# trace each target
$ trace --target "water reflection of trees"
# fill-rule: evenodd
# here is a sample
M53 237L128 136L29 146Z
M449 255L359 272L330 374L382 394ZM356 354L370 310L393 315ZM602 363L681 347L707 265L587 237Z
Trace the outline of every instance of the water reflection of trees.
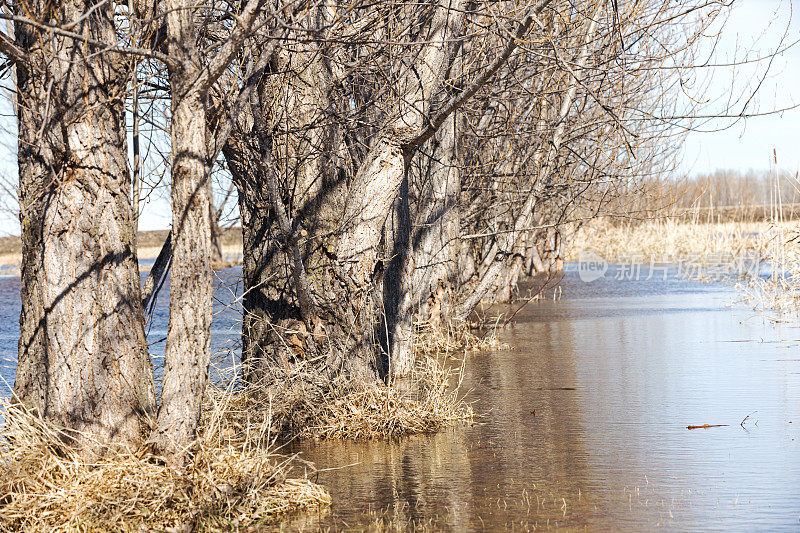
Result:
M556 342L554 337L562 334L554 324L520 324L510 328L504 338L513 349L470 355L463 386L479 410L477 424L465 430L459 428L429 437L416 437L393 443L365 443L323 442L303 446L305 455L321 468L349 465L343 469L321 473L320 479L332 492L335 509L333 520L371 520L379 518L386 524L401 526L407 524L446 526L458 530L469 527L529 526L561 523L580 524L586 514L588 499L578 498L579 490L586 492L587 453L582 443L581 412L574 390L575 370L569 350L564 351L564 341Z

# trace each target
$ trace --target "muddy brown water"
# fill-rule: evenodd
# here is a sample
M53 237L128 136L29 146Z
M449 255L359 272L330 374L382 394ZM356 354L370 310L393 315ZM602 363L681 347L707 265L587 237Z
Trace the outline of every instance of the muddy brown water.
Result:
M305 442L297 448L320 468L331 468L317 477L333 494L333 511L316 525L359 529L373 523L403 527L410 525L461 531L481 530L567 528L601 530L800 530L800 330L795 325L775 325L736 302L731 286L692 283L676 278L674 271L650 278L644 270L637 279L615 280L625 269L612 267L602 279L583 284L575 272L567 272L561 283L560 298L531 303L516 315L514 323L497 333L510 349L468 355L462 387L479 416L476 424L390 443ZM729 424L723 427L688 430L687 425ZM508 314L515 306L493 309Z
M330 513L291 525L296 528L362 529L376 523L401 528L415 526L431 529L488 531L558 528L598 530L800 530L800 322L775 324L738 302L731 285L694 283L679 279L674 271L649 277L645 270L632 277L630 271L614 265L599 279L585 284L569 264L556 296L529 304L497 335L510 349L468 354L461 390L479 415L475 424L458 426L435 435L411 437L394 442L308 442L285 447L283 452L298 452L322 470L313 476L330 490L334 502ZM228 269L218 277L212 343L220 351L235 350L240 313L234 304L238 269ZM0 353L7 361L0 373L11 384L18 333L19 278L0 278ZM163 294L149 340L156 341L165 334L169 298ZM724 424L728 426L688 430L687 425ZM490 311L509 314L517 307L501 307ZM153 353L163 352L162 343L151 346Z

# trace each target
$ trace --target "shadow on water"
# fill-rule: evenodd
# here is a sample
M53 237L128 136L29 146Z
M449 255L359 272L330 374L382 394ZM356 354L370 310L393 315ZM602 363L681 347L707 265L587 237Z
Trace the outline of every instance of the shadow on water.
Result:
M475 424L453 428L436 435L412 437L395 442L308 442L291 444L288 451L299 451L322 470L316 476L332 492L332 512L309 524L313 527L360 528L374 522L403 527L410 524L437 529L468 530L527 529L549 527L638 530L658 527L685 530L798 530L800 519L800 328L769 323L735 301L735 294L728 285L691 283L674 275L615 277L613 268L592 283L582 282L574 269L567 271L555 297L529 303L498 336L510 349L468 355L462 388L480 416ZM235 358L241 311L234 305L239 269L228 269L218 274L212 340L213 348ZM11 384L18 334L19 278L0 278L0 354L9 360L1 374ZM166 335L169 297L163 292L148 339L153 343ZM688 430L687 425L728 424L717 428ZM163 342L150 346L155 356L163 354ZM516 306L494 308L494 312L512 313Z

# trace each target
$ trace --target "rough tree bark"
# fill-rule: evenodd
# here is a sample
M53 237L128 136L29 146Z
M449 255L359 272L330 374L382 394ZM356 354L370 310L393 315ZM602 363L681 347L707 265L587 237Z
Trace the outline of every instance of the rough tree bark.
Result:
M170 316L165 353L165 371L154 439L156 449L172 463L182 464L195 437L200 420L203 397L208 379L210 328L212 311L211 216L209 177L209 148L205 101L209 90L225 69L246 37L262 3L258 0L250 0L236 19L237 25L211 61L204 64L198 46L198 37L194 19L197 6L190 0L167 0L163 5L166 28L166 53L172 59L168 65L172 101L171 112L172 212L173 216L170 297Z
M490 65L468 86L449 98L436 113L431 113L431 97L444 79L446 71L452 64L456 48L445 44L458 34L465 3L447 2L440 4L432 24L430 41L422 55L423 60L415 68L419 89L417 93L406 94L403 100L411 103L410 109L401 107L402 112L387 138L388 146L378 145L378 151L371 153L376 159L366 161L379 168L367 167L370 172L362 175L362 182L356 177L355 189L362 199L371 198L371 209L364 209L363 202L354 202L355 208L360 210L361 218L357 218L353 233L361 242L361 247L355 247L353 241L345 240L339 256L356 265L354 251L360 254L360 261L366 261L367 268L351 268L349 275L364 284L362 277L374 260L367 252L376 244L373 233L369 231L379 213L384 197L393 193L405 177L409 162L416 148L434 136L468 98L472 97L507 61L531 26L535 17L549 4L551 0L540 0L532 6L510 41ZM392 378L397 379L407 376L413 368L413 323L411 317L414 294L427 291L429 287L412 285L417 258L400 248L392 255L400 259L395 261L394 269L386 276L399 276L401 281L388 281L406 293L397 295L389 301L396 306L386 311L388 350ZM390 148L393 139L403 156L400 160ZM350 205L344 222L349 223L359 211L350 211ZM404 163L403 172L395 170L400 161ZM441 181L436 187L447 189L446 181ZM344 250L351 250L349 257L340 255ZM419 260L425 261L427 252Z
M459 114L455 113L444 124L433 140L428 177L423 185L420 197L413 244L415 269L412 285L416 294L420 322L427 322L435 329L439 329L448 321L453 289L455 285L456 262L460 245L460 220L458 202L461 189L461 173L458 158L458 132Z
M412 334L410 280L413 264L409 264L410 221L407 207L408 198L407 167L416 148L432 136L447 116L429 132L432 122L426 123L426 117L430 116L434 97L443 83L452 61L453 48L449 40L460 32L465 2L458 0L443 0L437 6L426 37L427 43L413 66L408 66L399 83L398 113L385 125L355 176L345 208L343 231L336 245L336 253L342 274L356 288L349 303L362 323L353 325L353 334L360 336L348 361L349 371L365 380L374 379L376 367L374 333L375 306L373 274L378 260L379 247L390 212L396 207L396 224L390 225L395 237L390 240L396 249L388 250L387 295L383 302L384 326L378 328L378 341L386 346L390 372L395 377L407 376L413 366L411 351Z
M274 203L267 193L265 183L243 183L254 176L259 180L278 169L282 190L279 195L292 216L291 232L300 227L313 231L307 241L315 251L306 252L308 272L313 273L312 289L324 320L328 339L336 339L338 356L330 362L352 377L368 383L378 381L377 357L381 343L397 365L397 375L405 375L411 363L408 349L404 355L392 356L393 346L410 347L410 342L392 343L394 336L405 335L411 326L409 309L410 286L403 278L412 271L414 266L390 248L404 249L409 238L396 238L410 233L409 219L401 213L408 195L401 193L410 159L418 147L430 139L454 111L476 93L505 62L531 26L535 15L550 2L546 0L537 2L496 59L473 82L437 107L433 104L451 64L452 38L463 19L464 2L444 0L436 5L419 54L400 73L394 112L380 124L374 123L377 133L364 158L355 157L357 169L345 195L311 186L322 172L311 165L285 166L300 169L291 179L282 164L319 151L319 146L305 151L306 141L291 146L292 135L275 138L274 125L272 144L289 152L274 158L278 163L262 164L261 176L252 170L252 163L264 159L253 154L261 150L245 137L250 126L241 128L241 138L225 149L232 169L239 163L240 200L251 205L241 204L245 241L245 273L248 294L245 306L253 305L252 322L265 322L265 327L245 324L245 345L257 353L266 343L252 336L269 336L269 328L280 329L281 308L275 314L269 310L273 299L266 289L278 277L284 280L289 269L300 271L289 257L296 254L279 250L275 243L282 239ZM310 100L309 109L326 108L316 93L305 94L303 88L317 86L298 76L297 87L288 89L288 98L276 105L261 104L263 115L281 115L280 109L297 110L287 122L287 131L307 131L303 100ZM328 211L337 215L333 224L321 230L303 209L309 197L325 197L312 212ZM399 222L405 226L386 231L389 215L398 206ZM301 59L302 73L314 73L313 62ZM293 70L291 60L274 68L276 73ZM276 262L276 254L287 256ZM260 213L255 203L263 202ZM271 236L271 241L258 240Z
M243 231L243 357L246 381L283 375L306 349L316 353L309 332L319 327L318 311L306 265L319 263L320 251L313 236L328 232L330 215L332 200L331 190L322 185L336 173L333 133L337 128L327 114L331 105L329 91L331 75L325 63L318 43L297 43L294 47L274 54L266 70L267 76L252 79L245 73L245 86L252 82L258 89L249 92L249 115L238 121L223 150L238 190ZM298 23L325 28L323 11L318 9L310 12ZM261 52L250 59L255 64L267 59ZM288 345L285 339L292 335L295 345ZM258 69L247 68L257 74Z
M129 65L120 56L85 43L40 31L20 21L15 25L16 45L27 54L28 62L17 62L18 95L20 199L23 249L21 333L15 395L47 418L73 431L74 442L89 457L101 455L110 447L134 447L141 443L154 402L152 369L146 347L134 242L131 188L124 124L124 98ZM56 4L47 1L18 4L18 14L61 26L75 20L74 32L112 47L116 42L113 3L75 0Z
M458 113L454 113L416 156L417 162L408 171L386 230L387 248L393 250L384 282L384 305L390 330L382 342L391 340L389 373L395 385L401 388L407 386L401 381L412 373L416 361L413 356L414 322L425 323L439 332L447 321L454 284L455 264L458 247L459 220L458 201L461 184L456 151ZM408 187L413 187L417 200L411 213Z

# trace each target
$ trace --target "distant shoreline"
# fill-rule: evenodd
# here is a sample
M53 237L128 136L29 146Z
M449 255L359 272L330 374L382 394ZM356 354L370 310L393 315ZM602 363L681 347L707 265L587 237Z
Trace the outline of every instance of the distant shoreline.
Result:
M142 264L143 261L151 261L156 259L168 234L168 230L139 231L137 245L137 254L140 264L140 271L145 272L150 270L151 264ZM0 276L18 276L21 262L21 241L19 236L0 237ZM220 240L223 256L228 266L241 265L242 251L242 236L240 226L223 230Z

